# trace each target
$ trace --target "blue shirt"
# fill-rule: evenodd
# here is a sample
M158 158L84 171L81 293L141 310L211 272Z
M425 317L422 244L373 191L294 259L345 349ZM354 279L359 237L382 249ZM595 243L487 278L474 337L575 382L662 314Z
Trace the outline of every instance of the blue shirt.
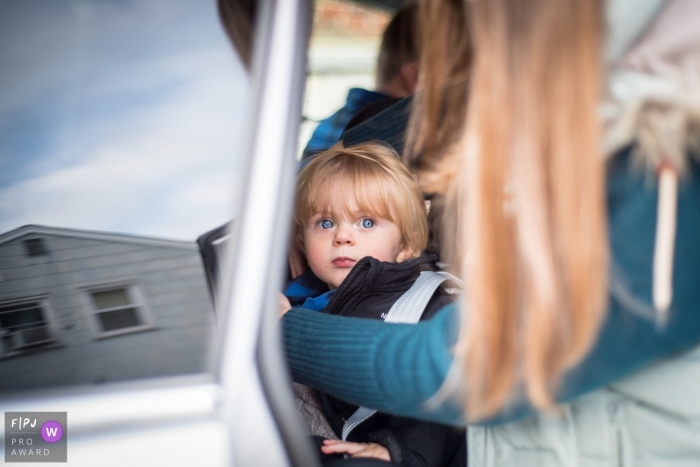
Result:
M336 289L334 289L315 297L310 297L305 300L301 307L308 310L319 311L323 311L328 304L330 300Z
M284 294L288 299L292 307L300 307L317 311L323 310L329 301L333 291L329 291L328 285L321 280L309 269L289 283L285 289Z

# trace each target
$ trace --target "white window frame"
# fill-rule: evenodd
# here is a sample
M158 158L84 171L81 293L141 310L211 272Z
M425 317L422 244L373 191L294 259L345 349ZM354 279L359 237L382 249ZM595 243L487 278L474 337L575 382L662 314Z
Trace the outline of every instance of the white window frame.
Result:
M39 303L44 321L49 335L49 339L45 341L45 344L38 346L28 346L14 350L4 351L4 343L0 342L0 359L7 358L32 352L57 347L62 345L59 339L58 327L47 295L39 295L37 296L29 296L3 300L0 300L0 306L5 306L26 303ZM0 327L0 340L10 333Z
M136 281L122 281L118 282L112 282L82 287L82 296L87 314L95 339L103 339L152 330L156 328L155 327L152 315L140 289L140 284ZM141 324L136 326L108 331L104 331L98 315L103 312L110 311L115 311L124 308L134 308ZM92 296L95 293L117 290L118 289L124 289L130 302L128 306L110 308L101 310L97 308Z

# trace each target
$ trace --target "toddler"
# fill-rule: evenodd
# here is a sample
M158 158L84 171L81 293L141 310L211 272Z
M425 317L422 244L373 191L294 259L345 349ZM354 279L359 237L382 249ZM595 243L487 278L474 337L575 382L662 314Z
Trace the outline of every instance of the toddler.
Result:
M347 149L333 150L317 155L299 174L296 192L293 233L294 245L308 265L308 271L295 279L288 287L282 300L282 312L294 306L345 316L384 319L394 303L412 286L422 271L435 270L436 256L421 255L428 241L428 226L425 204L421 191L405 166L391 149L375 144L364 144ZM324 454L345 454L355 457L372 457L408 466L441 466L449 463L464 431L441 425L376 413L350 430L346 422L359 408L321 392L320 407L337 440L325 440L321 449ZM440 287L429 300L421 319L428 318L452 299Z

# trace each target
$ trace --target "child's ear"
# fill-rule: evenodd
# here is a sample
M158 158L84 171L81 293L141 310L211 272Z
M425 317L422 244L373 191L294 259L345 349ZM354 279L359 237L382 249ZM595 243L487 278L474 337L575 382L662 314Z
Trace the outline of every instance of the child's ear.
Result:
M403 246L401 250L399 252L396 259L396 263L401 263L416 256L412 248L410 248L407 246Z

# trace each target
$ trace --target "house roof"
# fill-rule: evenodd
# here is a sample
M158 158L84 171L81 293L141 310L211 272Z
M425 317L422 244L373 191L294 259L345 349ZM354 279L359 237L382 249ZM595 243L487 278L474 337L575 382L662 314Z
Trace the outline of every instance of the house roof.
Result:
M193 250L197 250L197 244L193 241L187 241L166 239L125 234L111 233L86 230L63 228L35 225L26 225L0 235L0 245L27 235L33 235L56 236L124 243Z

